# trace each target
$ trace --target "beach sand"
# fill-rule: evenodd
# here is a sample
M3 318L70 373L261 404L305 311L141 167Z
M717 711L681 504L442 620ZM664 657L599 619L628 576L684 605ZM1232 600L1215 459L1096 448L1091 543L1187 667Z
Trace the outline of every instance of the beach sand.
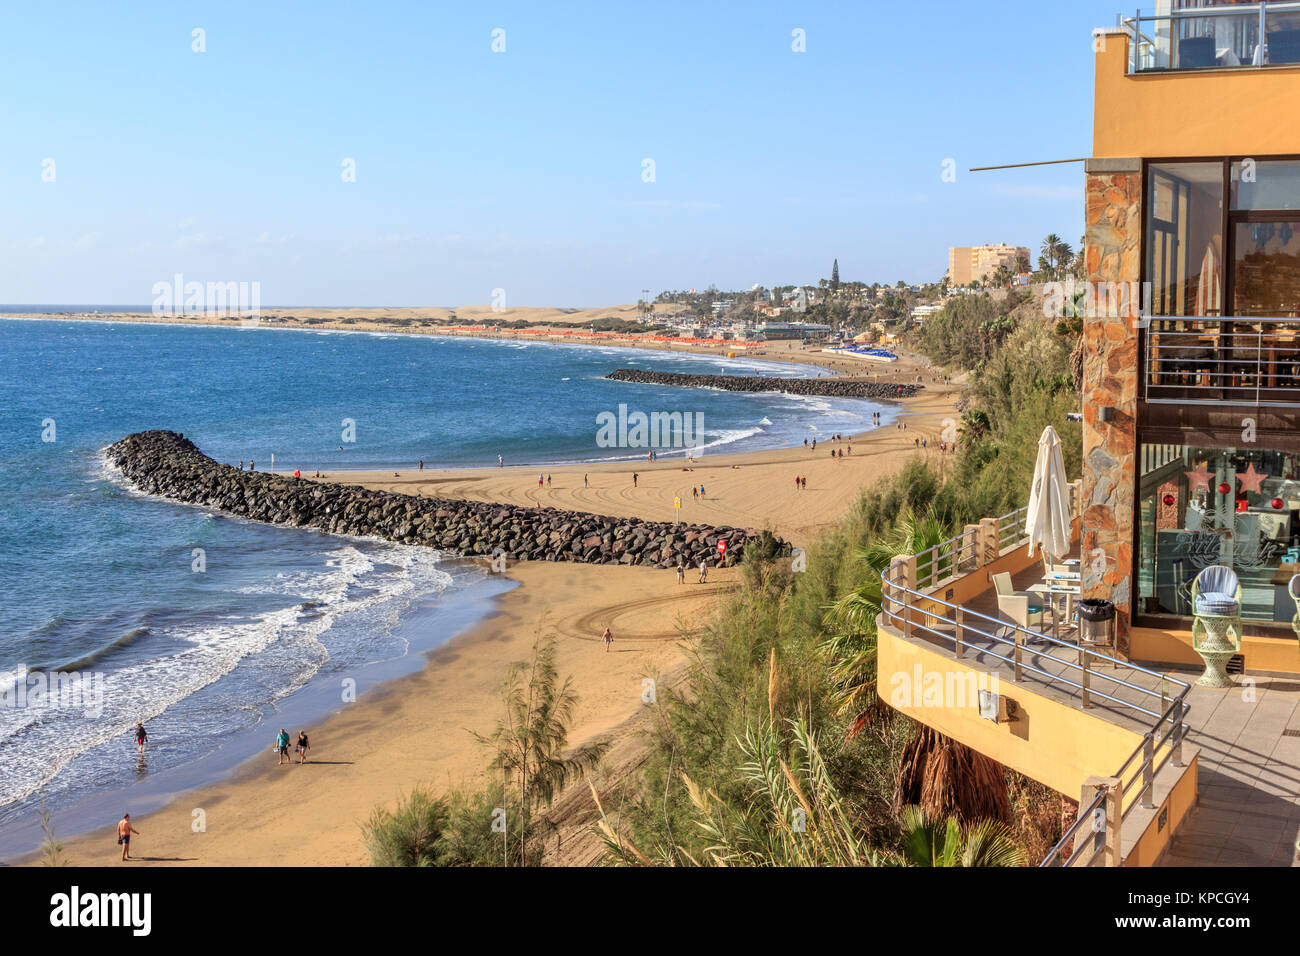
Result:
M415 467L394 471L329 472L327 479L409 494L559 508L610 515L771 530L802 547L840 520L861 489L901 468L913 456L924 456L937 463L947 458L937 448L944 418L958 419L950 391L928 389L904 404L906 431L892 425L832 443L823 432L814 451L804 447L704 456L688 463L679 457L602 464L436 470L426 461L423 473ZM920 452L913 441L925 437L930 448ZM795 476L807 477L805 490L796 488ZM696 499L691 488L704 485L705 496ZM847 452L843 457L831 458L831 450ZM539 473L552 481L538 485ZM679 512L674 506L674 498L682 500Z
M267 752L245 763L227 780L182 794L163 809L132 820L140 834L131 844L135 865L324 866L367 864L360 828L377 804L391 806L414 785L427 784L439 791L459 782L479 780L489 757L470 732L489 734L502 714L501 688L511 662L527 658L539 622L545 619L557 634L559 673L571 676L580 696L570 734L571 743L620 737L619 729L642 708L643 681L649 677L665 687L682 660L681 626L701 619L739 572L729 569L711 572L709 583L678 585L672 570L535 562L518 565L509 572L522 584L503 599L492 617L430 655L429 666L416 673L381 685L309 731L312 747L308 763L279 766L269 749L275 729L267 725ZM60 841L73 865L123 865L112 827ZM205 810L206 832L192 833L193 809ZM607 625L616 639L607 654L599 638Z
M165 808L133 821L141 833L132 846L139 865L365 865L361 826L376 805L390 806L417 783L439 789L480 778L488 755L469 733L489 733L503 712L500 691L511 663L526 658L540 620L547 617L559 635L558 670L572 679L581 700L569 736L571 745L602 738L615 744L596 783L627 771L639 761L638 727L648 714L641 695L647 676L668 687L684 674L687 652L682 637L703 623L739 574L735 569L711 570L709 583L678 585L673 570L524 561L506 570L521 585L500 598L494 616L431 655L427 668L382 685L310 730L313 760L305 766L278 767L271 753L249 760L226 780L179 795ZM837 444L820 440L816 454L802 447L700 458L685 472L681 460L540 468L553 482L538 488L536 467L463 470L329 474L330 479L411 493L559 507L662 520L674 518L673 496L682 496L682 520L770 529L801 547L844 515L861 489L902 467L914 455L942 458L935 446L945 418L955 418L956 390L928 382L926 390L902 404L906 432L891 425ZM556 863L593 863L599 860L599 841L589 834L590 797L585 783L567 790L556 807L564 846L549 858ZM111 828L61 840L73 864L120 866ZM206 833L190 830L194 808L206 811ZM598 639L606 625L615 633L613 652L606 654ZM893 373L914 379L917 370L909 361ZM932 447L923 453L913 446L915 437L926 436ZM853 455L831 459L830 450L850 445ZM794 476L807 475L808 490L795 490ZM690 487L703 483L706 494L696 501Z

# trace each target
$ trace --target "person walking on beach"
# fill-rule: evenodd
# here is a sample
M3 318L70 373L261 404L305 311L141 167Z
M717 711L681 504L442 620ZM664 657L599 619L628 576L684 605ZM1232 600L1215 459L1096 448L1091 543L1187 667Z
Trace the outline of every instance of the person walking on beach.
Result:
M538 482L539 489L543 487L544 483L544 475L540 474L539 473Z
M503 468L503 457L500 455L498 455L498 464L499 468Z
M422 459L418 461L418 472L422 472L424 467L424 463Z
M552 482L552 477L549 473L546 477L546 481L547 487L550 487Z
M129 813L124 813L124 818L117 824L118 838L118 842L122 847L122 852L121 859L125 861L129 860L129 849L130 839L132 834L139 835L139 831L134 829L130 821L130 817Z
M300 765L305 763L306 754L309 749L309 743L307 734L304 730L300 730L297 742L297 751L300 757Z
M679 560L677 567L677 584L684 584L685 576L683 563Z
M139 754L143 754L147 741L147 733L142 723L138 721L135 731L135 738Z
M276 748L279 758L278 765L282 765L288 757L289 736L288 731L282 728L279 732L276 739Z
M613 641L612 633L609 627L607 626L603 634L602 639L604 643L606 653L610 652L610 646Z
M255 471L255 463L251 458L249 461L249 471L251 472Z
M584 490L588 488L588 475L584 473Z
M638 487L637 486L638 480L638 474L634 472L632 477L633 481L634 488Z
M704 559L701 558L699 566L699 583L702 584L707 582L707 566Z
M693 485L692 490L693 499L698 501L698 487Z

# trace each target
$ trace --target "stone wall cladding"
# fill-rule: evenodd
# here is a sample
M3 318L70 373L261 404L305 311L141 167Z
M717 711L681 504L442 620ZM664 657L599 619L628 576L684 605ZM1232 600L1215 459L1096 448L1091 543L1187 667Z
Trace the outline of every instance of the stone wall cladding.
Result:
M130 435L106 449L108 460L140 491L254 520L355 536L376 536L400 543L428 546L453 555L492 557L499 549L509 560L541 560L662 567L697 567L702 559L708 566L739 563L745 544L764 535L760 530L648 521L547 508L534 508L451 499L428 498L242 470L215 462L177 432L155 430ZM792 553L788 544L773 536L769 539L778 554ZM725 561L718 558L717 543L727 541Z
M1138 324L1136 316L1100 316L1086 317L1083 332L1083 486L1082 543L1085 566L1084 596L1109 599L1116 604L1119 634L1126 636L1131 615L1138 380ZM1095 171L1086 175L1086 215L1085 262L1090 283L1134 283L1141 279L1142 189L1140 165L1134 163L1129 171ZM1112 421L1099 421L1099 410L1105 406L1115 409ZM1104 572L1095 557L1104 553Z

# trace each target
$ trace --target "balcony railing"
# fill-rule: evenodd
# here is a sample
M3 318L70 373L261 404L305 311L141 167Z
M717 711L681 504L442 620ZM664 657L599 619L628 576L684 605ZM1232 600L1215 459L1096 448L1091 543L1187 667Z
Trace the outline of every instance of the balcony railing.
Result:
M1149 403L1200 404L1237 404L1271 406L1300 406L1300 319L1251 317L1215 318L1187 316L1146 319L1143 397Z
M1256 3L1255 4L1197 8L1145 15L1138 11L1134 17L1120 20L1131 36L1129 74L1163 71L1247 67L1300 66L1300 1Z
M1124 821L1138 807L1153 809L1154 779L1169 762L1182 767L1182 742L1188 731L1188 683L1080 644L1076 644L937 597L943 588L1029 541L1023 530L1027 509L1022 508L996 519L987 519L918 554L898 556L882 576L881 622L911 640L914 634L950 647L955 659L961 660L968 651L1000 662L1011 670L1014 683L1030 680L1076 693L1081 707L1088 708L1100 700L1148 725L1140 743L1080 812L1075 821L1040 866L1090 866L1100 858L1110 865L1119 865L1120 834ZM1076 482L1071 505L1072 517L1079 515L1079 490ZM1050 663L1062 667L1058 674L1046 668ZM1118 696L1127 690L1135 700ZM1096 669L1107 664L1109 673Z

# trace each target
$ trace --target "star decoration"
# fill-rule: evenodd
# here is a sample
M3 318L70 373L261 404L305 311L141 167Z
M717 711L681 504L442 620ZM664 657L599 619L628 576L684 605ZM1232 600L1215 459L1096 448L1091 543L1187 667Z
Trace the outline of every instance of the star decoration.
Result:
M1189 484L1189 490L1194 492L1199 487L1204 487L1208 492L1210 485L1210 481L1212 476L1208 469L1208 462L1201 462L1195 470L1185 472L1188 478Z
M1236 473L1236 478L1240 483L1243 492L1248 491L1252 491L1258 494L1261 493L1261 482L1269 475L1256 472L1252 461L1248 466L1247 471L1243 473Z

